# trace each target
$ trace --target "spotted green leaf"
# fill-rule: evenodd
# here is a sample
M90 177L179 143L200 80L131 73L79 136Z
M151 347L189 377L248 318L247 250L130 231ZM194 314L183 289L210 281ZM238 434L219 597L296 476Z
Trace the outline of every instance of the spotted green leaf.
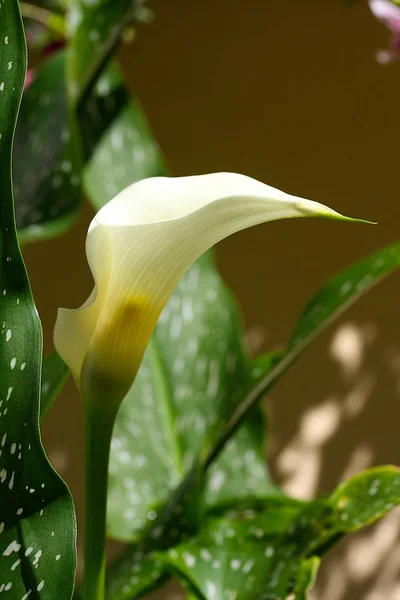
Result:
M281 357L271 362L270 367L266 366L266 373L245 397L229 420L218 440L205 459L205 465L211 464L244 418L270 389L317 336L322 331L351 304L400 266L400 242L396 242L380 250L345 269L326 283L315 295L310 301L300 316L293 335Z
M85 170L88 166L88 163L99 146L104 147L102 136L107 136L109 129L115 129L120 119L120 115L124 110L130 101L129 93L125 85L120 71L115 62L110 62L102 72L99 78L92 87L91 92L85 96L85 101L79 105L78 117L81 141L85 162ZM102 166L106 172L113 172L115 165L111 164Z
M155 520L159 511L172 493L213 440L251 380L251 366L242 345L240 327L236 310L231 298L215 269L211 254L203 256L181 281L162 314L133 387L121 407L114 432L110 464L108 519L109 532L114 537L127 540L137 539L142 529ZM232 504L239 497L265 497L277 491L268 480L262 454L263 425L259 411L241 430L222 455L207 483L207 500L209 505L217 503L220 497Z
M140 16L142 1L138 0L107 0L95 2L72 2L70 18L71 37L68 49L68 62L67 73L68 89L71 100L77 107L85 101L85 97L89 93L104 67L120 42L124 30L133 23Z
M151 552L163 547L170 547L195 530L202 515L202 494L197 491L204 487L204 472L198 470L196 462L228 412L230 403L240 396L240 390L254 379L252 365L243 350L235 306L216 272L211 255L204 255L179 284L158 324L137 379L118 416L113 439L110 467L109 523L111 532L118 535L136 536L137 544L131 544L113 565L109 575L108 597L114 600L126 600L146 590L148 570L153 563L152 586L158 585L165 576L165 569L156 564ZM216 471L210 471L205 489L206 510L247 501L261 500L279 493L267 476L262 450L264 428L260 414L257 410L250 420L241 427L231 445L216 463ZM141 527L137 532L132 529L134 525ZM183 478L190 468L190 475ZM183 480L176 491L172 491Z
M260 511L238 511L223 519L211 519L196 537L158 556L193 589L194 593L205 600L228 598L240 600L285 600L293 591L295 600L304 600L308 589L313 583L321 555L344 535L360 529L377 520L400 502L400 469L392 467L381 467L368 470L347 481L328 500L317 500L305 504L273 506L269 503Z
M132 599L141 596L155 588L159 587L169 576L164 564L150 553L143 553L137 549L133 556L124 557L119 564L121 565L121 578L114 572L114 577L110 577L106 595L107 600L113 600ZM122 560L127 562L124 568Z
M13 169L15 182L15 199L17 224L21 241L27 241L57 235L69 227L76 218L80 203L80 169L79 154L69 120L66 99L64 77L64 53L60 52L45 61L38 71L36 78L24 94L15 140Z
M133 99L123 108L107 130L97 145L85 170L84 185L93 206L97 210L124 188L134 182L145 178L165 174L166 169L157 145L152 136L144 114L137 100Z
M24 35L17 0L1 0L0 5L0 290L0 439L0 592L9 592L8 597L20 600L28 598L70 600L73 590L75 567L75 519L72 501L66 486L53 470L47 460L41 444L38 424L42 343L41 326L31 294L29 283L19 248L15 227L11 175L11 156L14 131L26 70L26 55Z
M35 79L24 95L16 135L14 155L15 199L17 224L21 241L31 241L58 235L72 225L79 211L82 196L80 182L82 167L80 152L84 153L83 158L88 160L100 138L128 102L128 95L114 66L109 68L94 87L81 108L85 144L81 147L68 111L64 74L65 70L65 52L61 51L45 61L38 70Z
M159 322L132 390L124 402L118 416L113 438L110 464L108 513L109 533L118 538L136 540L114 564L109 576L108 597L114 600L128 599L161 582L166 572L151 557L155 549L172 546L196 526L200 514L195 514L202 496L196 489L196 461L228 414L230 405L241 395L241 390L253 380L253 368L243 349L236 308L215 269L211 254L202 257L179 284ZM258 500L279 493L267 476L262 449L264 429L260 413L256 411L250 420L241 427L231 444L216 463L216 470L210 472L206 487L206 505L209 510L215 505ZM189 477L183 477L194 463ZM193 515L187 514L188 509L193 509ZM183 483L174 491L183 478Z

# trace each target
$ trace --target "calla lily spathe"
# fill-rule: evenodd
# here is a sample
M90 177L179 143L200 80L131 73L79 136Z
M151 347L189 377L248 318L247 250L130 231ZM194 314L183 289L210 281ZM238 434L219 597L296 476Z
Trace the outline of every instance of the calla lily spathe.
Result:
M228 173L176 178L159 177L140 181L128 187L102 208L93 219L87 235L86 252L95 283L92 294L84 305L77 310L59 309L54 338L56 349L71 370L78 385L83 388L87 379L99 378L102 386L120 386L121 397L127 392L133 381L158 318L176 284L185 272L198 257L217 242L238 231L263 222L294 217L320 216L337 219L348 219L321 204L290 195L246 176Z

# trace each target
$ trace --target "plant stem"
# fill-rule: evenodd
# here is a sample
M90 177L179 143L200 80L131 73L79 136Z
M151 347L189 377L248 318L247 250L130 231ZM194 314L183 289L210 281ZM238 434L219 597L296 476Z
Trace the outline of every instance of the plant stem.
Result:
M65 26L65 20L63 16L59 14L56 14L45 8L40 7L24 2L20 2L20 8L23 17L37 21L58 35L64 38L66 29Z
M83 600L105 600L105 557L106 519L108 468L111 438L114 423L114 419L103 406L89 401L85 404L85 456L86 464L85 468L86 478L85 484L86 488L85 521L85 567L83 587Z

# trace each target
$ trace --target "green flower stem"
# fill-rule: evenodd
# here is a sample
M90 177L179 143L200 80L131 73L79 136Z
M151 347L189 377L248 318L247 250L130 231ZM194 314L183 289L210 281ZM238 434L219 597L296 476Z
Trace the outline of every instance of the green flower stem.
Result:
M85 529L85 567L83 587L83 600L105 600L105 567L106 561L105 550L106 528L106 516L108 469L111 439L115 416L101 403L96 403L89 400L85 405L85 438L86 482Z

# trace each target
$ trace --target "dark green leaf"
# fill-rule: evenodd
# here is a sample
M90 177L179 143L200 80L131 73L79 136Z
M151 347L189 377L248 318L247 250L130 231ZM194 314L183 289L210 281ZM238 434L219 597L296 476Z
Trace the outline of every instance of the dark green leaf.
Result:
M97 210L127 186L141 179L165 174L166 170L163 159L157 145L152 136L144 114L137 100L132 100L119 113L98 144L85 170L84 182L86 191L93 206Z
M339 273L320 289L305 308L297 324L294 334L281 358L244 398L231 418L216 444L207 457L205 463L210 465L216 456L248 413L271 388L315 338L323 330L352 303L400 266L400 243L397 242L382 249Z
M20 241L32 241L58 235L72 225L79 211L81 200L80 178L82 166L79 156L76 133L69 117L67 104L64 78L65 62L65 52L61 51L44 62L39 69L34 81L24 95L19 123L17 129L14 156L14 177L18 181L15 189L16 214ZM112 64L102 76L82 107L85 159L89 158L104 132L128 102L128 95L121 81L118 70Z
M15 230L11 178L11 158L13 134L26 71L26 54L22 24L17 0L8 0L0 5L0 290L1 353L0 358L0 433L1 439L0 462L0 552L1 592L11 590L9 596L16 599L31 598L70 600L73 590L75 567L75 521L72 501L67 488L48 463L41 444L38 423L42 343L40 322L32 297Z
M90 94L87 95L85 102L81 104L79 115L79 124L85 161L89 160L96 149L99 142L105 133L117 127L120 117L130 100L129 92L125 86L119 70L116 64L112 62L107 67L102 73L99 79L93 87ZM114 165L103 166L105 180L107 175L112 175ZM99 148L104 147L104 142L102 142ZM114 141L113 148L117 147Z
M206 600L216 600L220 598L228 598L244 600L272 600L285 599L291 590L291 586L301 559L300 550L295 543L283 545L280 541L280 536L285 535L287 528L293 525L302 513L300 507L292 508L282 519L280 510L269 509L268 513L248 516L241 515L231 519L211 520L207 526L196 538L169 550L164 559L175 574L185 580L200 597ZM328 509L323 505L320 511L323 515Z
M243 351L237 313L230 296L215 269L210 254L202 257L181 281L161 317L136 380L119 413L114 433L111 453L108 513L109 532L115 537L131 540L137 538L141 531L157 514L173 490L215 437L217 430L227 418L235 403L250 383L250 363ZM237 498L264 497L277 492L267 479L262 450L263 424L258 410L222 455L208 481L208 504L235 502Z
M140 14L142 2L137 0L109 0L93 3L83 2L79 4L72 4L74 28L68 49L68 65L67 74L69 95L74 105L78 106L84 103L104 67L120 42L124 30L135 21Z
M163 582L167 575L164 565L150 554L146 555L139 551L136 551L133 557L126 558L127 563L125 567L122 565L121 578L117 577L113 578L107 590L107 599L113 600L132 599L137 597L159 585Z
M64 80L64 52L60 52L45 61L39 70L35 79L24 95L16 134L14 152L14 166L16 217L20 240L27 241L58 235L70 226L75 220L80 204L80 169L79 154L69 119Z
M329 500L317 500L304 505L283 503L274 507L270 501L261 512L246 511L233 513L229 518L209 521L208 525L194 538L158 556L193 589L194 593L207 600L215 600L221 598L236 598L242 600L285 600L292 591L296 600L305 600L307 590L313 583L320 556L343 535L362 528L377 520L392 508L400 503L400 470L393 467L382 467L366 471L344 483Z
M179 284L159 322L136 381L118 416L113 441L110 468L109 524L112 535L120 537L143 539L140 543L130 546L113 566L109 579L109 597L118 600L131 598L133 594L146 589L146 582L139 574L143 555L148 566L155 560L150 556L153 550L173 545L196 528L200 510L197 472L201 481L203 474L195 467L174 494L173 490L213 437L220 423L224 421L231 405L253 378L253 367L243 351L237 313L230 296L216 272L211 255L204 255ZM206 489L207 507L233 504L256 499L261 500L279 492L268 479L263 458L262 445L264 430L261 415L257 412L242 426L232 443L221 456L214 471L210 472ZM165 569L154 566L154 572L165 578Z

